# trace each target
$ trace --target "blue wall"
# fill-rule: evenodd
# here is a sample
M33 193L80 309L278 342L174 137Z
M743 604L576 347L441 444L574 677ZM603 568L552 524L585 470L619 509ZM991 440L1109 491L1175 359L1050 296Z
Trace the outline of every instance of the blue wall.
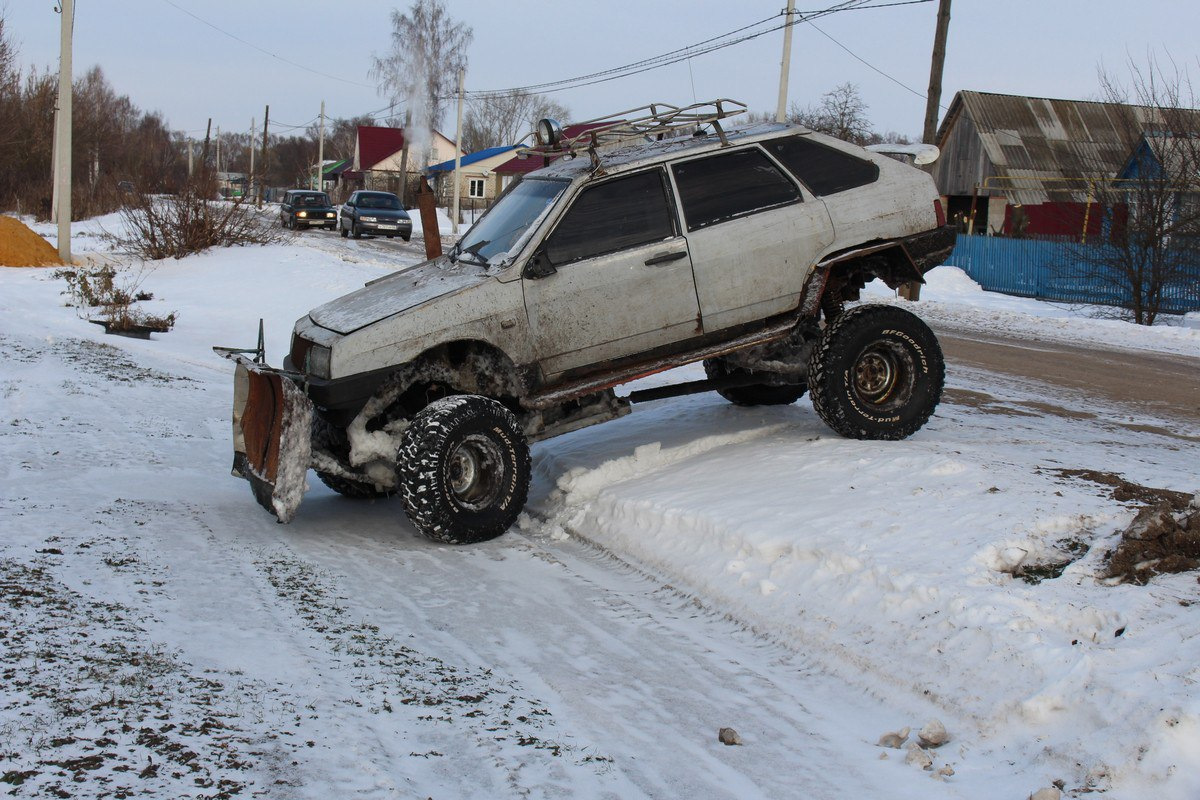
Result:
M1047 241L984 236L958 235L955 248L946 263L961 268L986 290L1027 297L1070 303L1125 305L1129 297L1105 282L1083 275L1095 267L1078 266L1079 254L1084 246L1072 241ZM1165 313L1181 313L1200 310L1200 264L1196 264L1190 278L1166 289L1161 311Z

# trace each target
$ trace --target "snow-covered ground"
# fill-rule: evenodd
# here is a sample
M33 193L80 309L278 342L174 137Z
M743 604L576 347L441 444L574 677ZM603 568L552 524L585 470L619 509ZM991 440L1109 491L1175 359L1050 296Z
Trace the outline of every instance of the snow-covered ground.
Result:
M1113 407L1051 386L950 366L947 396L929 425L905 443L843 441L824 428L806 399L786 408L737 408L709 394L648 403L623 419L535 445L535 490L518 528L482 547L444 548L417 537L396 502L352 503L314 484L294 523L277 526L229 471L230 365L211 353L211 344L251 346L261 316L270 360L281 360L293 320L313 306L422 257L418 241L350 240L314 230L269 247L226 249L155 266L141 275L151 313L179 312L176 329L149 342L108 336L65 306L52 270L0 269L0 528L0 774L14 796L77 796L454 797L1023 798L1058 779L1071 794L1097 789L1115 798L1200 796L1200 646L1196 573L1158 577L1144 587L1099 581L1105 555L1135 511L1074 470L1116 473L1141 486L1196 492L1200 425ZM1200 329L1179 325L1145 329L979 290L958 269L936 269L914 310L940 325L1016 336L1200 356ZM920 727L936 716L951 734L927 771L875 743L884 732ZM1012 574L1056 561L1063 573L1032 584ZM104 249L85 222L75 250ZM719 745L716 730L736 727L742 747ZM647 382L696 377L694 366Z

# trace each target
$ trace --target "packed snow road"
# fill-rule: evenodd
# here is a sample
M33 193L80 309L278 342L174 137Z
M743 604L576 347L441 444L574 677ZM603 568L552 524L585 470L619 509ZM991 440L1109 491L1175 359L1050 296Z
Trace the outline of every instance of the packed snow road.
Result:
M530 510L515 530L481 547L441 547L416 536L396 501L354 503L315 484L292 525L276 525L229 472L230 367L207 348L251 343L258 317L266 318L268 357L277 363L296 315L418 256L400 247L357 247L318 233L277 247L220 251L160 266L146 282L156 311L180 310L177 329L148 342L107 337L60 305L63 283L46 270L0 270L0 399L0 527L0 774L14 796L302 797L1021 798L1058 780L1070 793L1105 792L1112 798L1196 797L1200 780L1189 766L1200 739L1200 629L1191 608L1200 598L1194 572L1157 577L1145 587L1104 580L1106 556L1138 506L1114 492L1175 499L1195 490L1199 425L1152 409L1125 406L1085 391L953 362L946 397L930 424L906 443L853 442L830 435L805 399L787 408L738 409L709 394L645 404L623 419L536 445ZM1040 317L1028 306L971 310L982 294L951 271L916 309L937 323L980 318L1029 339L1103 342L1116 324ZM875 745L883 734L937 719L950 731L950 743L923 756ZM1200 354L1200 338L1184 329L1126 334L1164 353ZM741 746L718 743L720 727L736 729Z

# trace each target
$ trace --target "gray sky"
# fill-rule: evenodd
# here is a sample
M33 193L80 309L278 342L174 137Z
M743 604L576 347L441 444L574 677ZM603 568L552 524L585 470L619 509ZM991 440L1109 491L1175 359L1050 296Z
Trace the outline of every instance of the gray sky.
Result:
M202 137L207 118L224 130L248 130L252 116L261 125L264 105L270 104L273 132L314 120L324 99L328 116L343 117L379 110L388 104L367 78L372 56L389 48L390 10L409 3L314 0L76 0L75 74L99 64L113 87L143 109L163 112L172 128ZM1007 0L1003 2L956 0L952 11L942 101L947 106L958 88L1072 99L1096 98L1099 65L1124 76L1129 58L1143 64L1150 52L1170 59L1200 82L1200 3L1195 0ZM466 82L468 90L503 89L588 74L691 45L782 12L787 0L602 0L598 3L446 0L451 15L474 29ZM795 29L788 100L807 106L845 81L858 85L873 129L920 136L937 2L925 3L836 14ZM722 97L741 100L757 111L775 111L783 33L777 31L745 43L650 72L551 95L571 110L573 119L585 119L657 101L679 104ZM57 68L59 23L54 0L0 0L8 31L23 67ZM820 10L837 2L797 0L797 10ZM453 136L453 103L441 128ZM296 68L281 59L304 65L322 75ZM241 39L230 38L196 17Z

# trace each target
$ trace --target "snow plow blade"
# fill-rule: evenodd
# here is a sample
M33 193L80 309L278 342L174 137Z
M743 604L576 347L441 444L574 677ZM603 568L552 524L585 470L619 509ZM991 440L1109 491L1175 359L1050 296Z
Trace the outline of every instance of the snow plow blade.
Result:
M311 431L313 406L302 390L287 374L237 355L235 361L233 420L234 458L232 474L247 480L257 501L285 524L292 519L307 487L306 476L311 457Z

